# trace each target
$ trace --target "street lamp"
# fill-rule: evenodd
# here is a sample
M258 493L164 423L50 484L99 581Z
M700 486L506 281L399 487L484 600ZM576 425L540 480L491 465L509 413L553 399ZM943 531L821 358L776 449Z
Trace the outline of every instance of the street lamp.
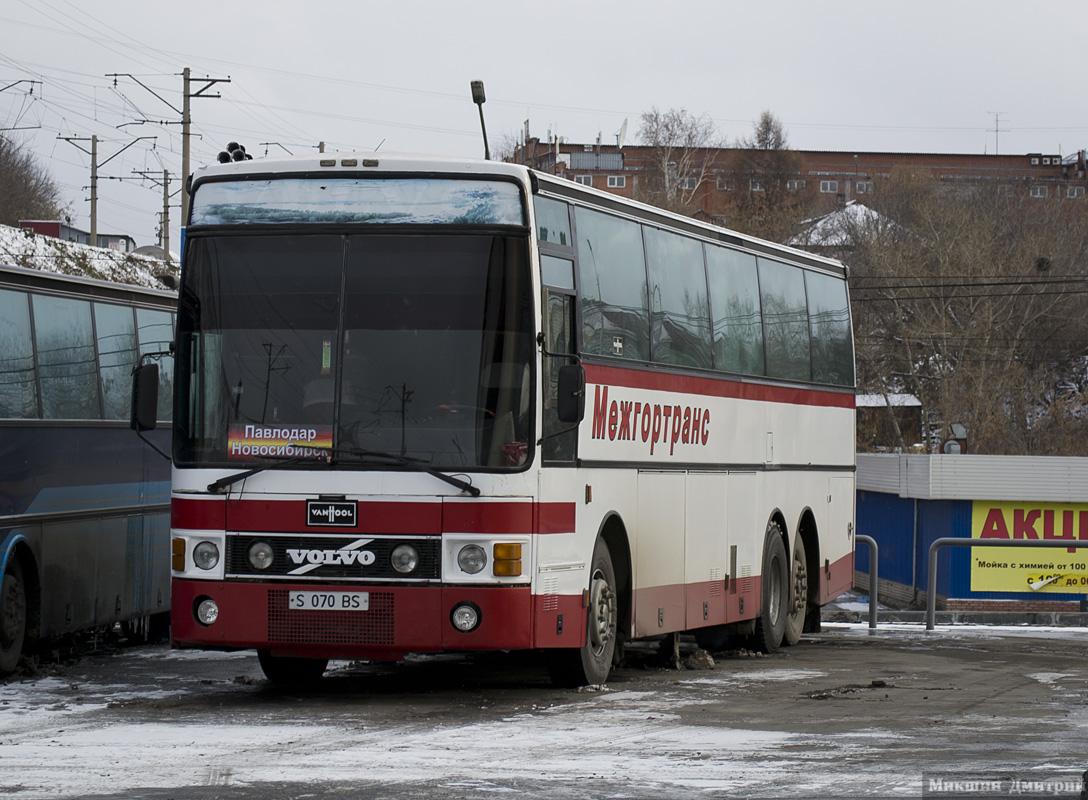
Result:
M485 160L490 160L490 158L483 112L482 107L486 100L483 81L475 80L470 83L473 102L478 105L485 150Z

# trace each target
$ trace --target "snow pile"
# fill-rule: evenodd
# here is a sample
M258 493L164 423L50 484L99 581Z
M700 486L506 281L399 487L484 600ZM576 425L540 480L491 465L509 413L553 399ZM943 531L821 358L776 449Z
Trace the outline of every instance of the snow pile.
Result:
M37 234L30 230L0 225L0 264L153 288L163 289L163 284L155 276L163 274L177 274L179 266L155 258L86 245Z

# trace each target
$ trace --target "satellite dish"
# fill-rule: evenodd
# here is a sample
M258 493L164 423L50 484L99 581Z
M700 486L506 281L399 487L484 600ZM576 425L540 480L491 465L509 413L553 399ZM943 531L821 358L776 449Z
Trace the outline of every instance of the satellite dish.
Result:
M619 150L624 146L628 122L627 118L625 118L622 123L619 131L617 134L617 146Z

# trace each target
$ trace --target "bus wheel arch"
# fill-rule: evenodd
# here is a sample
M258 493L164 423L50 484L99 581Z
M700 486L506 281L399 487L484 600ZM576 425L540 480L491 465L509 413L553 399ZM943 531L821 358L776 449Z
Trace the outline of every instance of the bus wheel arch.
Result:
M0 581L0 677L8 675L15 671L21 658L27 650L28 646L37 636L40 625L40 584L33 556L25 546L16 544L12 550Z
M760 582L760 606L756 616L752 647L759 652L768 653L776 651L782 643L790 595L789 590L790 567L787 546L788 542L784 520L780 512L776 511L771 516L766 529L762 551Z
M803 632L812 630L810 626L814 615L818 626L819 614L817 567L819 558L818 535L814 516L810 508L803 511L797 526L792 549L788 550L790 567L789 605L783 637L783 645L795 645Z
M612 562L615 577L618 607L617 624L617 642L614 663L618 665L622 659L624 643L631 638L631 621L633 617L632 564L631 550L626 528L618 514L611 513L603 521L599 530L598 539L603 540L608 547Z
M592 556L589 565L589 580L585 595L586 633L582 646L554 650L549 653L549 670L555 683L566 686L603 684L619 659L630 618L630 551L624 527L616 516L610 515L604 521L595 540Z

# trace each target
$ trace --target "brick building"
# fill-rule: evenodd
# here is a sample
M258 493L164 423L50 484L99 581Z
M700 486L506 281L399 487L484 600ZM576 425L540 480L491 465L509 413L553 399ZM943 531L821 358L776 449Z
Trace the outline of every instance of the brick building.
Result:
M988 184L1007 196L1043 199L1084 198L1088 185L1086 170L1087 150L1065 157L1051 152L1009 155L811 151L793 150L801 163L794 177L786 180L789 190L810 192L814 213L827 212L852 200L864 203L879 182L897 168L929 169L940 181L975 185ZM530 138L517 146L512 161L630 198L638 198L640 181L646 181L652 147L544 142L536 138ZM695 215L720 221L741 191L760 191L760 176L736 167L741 150L734 148L700 150L695 161L709 163L708 178L701 181L695 176L678 176L682 185L695 190Z

